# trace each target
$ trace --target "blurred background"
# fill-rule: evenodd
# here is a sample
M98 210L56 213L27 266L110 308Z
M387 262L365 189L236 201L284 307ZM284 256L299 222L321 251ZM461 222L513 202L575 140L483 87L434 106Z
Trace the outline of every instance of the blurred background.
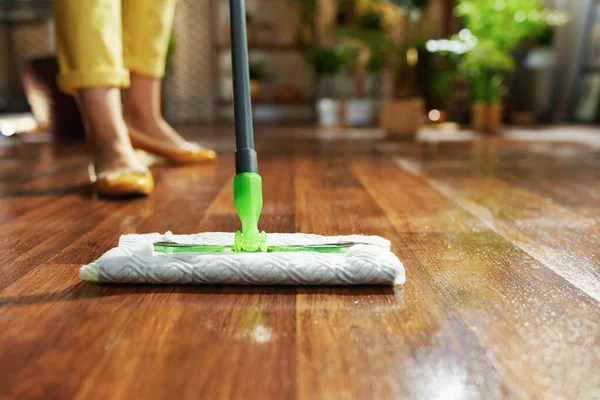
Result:
M247 0L247 21L252 95L256 123L381 129L388 137L411 141L428 132L496 134L511 127L545 127L555 124L579 124L594 127L600 123L600 1L596 0ZM56 67L51 0L0 0L0 137L9 137L26 131L49 135L57 142L83 140L83 129L73 100L59 93L55 83ZM233 111L227 0L180 0L167 61L163 108L166 118L174 124L231 124Z

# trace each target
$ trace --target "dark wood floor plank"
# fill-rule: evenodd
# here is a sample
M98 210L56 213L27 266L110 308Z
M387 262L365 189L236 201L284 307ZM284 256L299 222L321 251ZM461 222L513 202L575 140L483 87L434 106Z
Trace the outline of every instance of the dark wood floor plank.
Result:
M163 398L173 396L179 398L197 398L199 392L210 398L247 398L248 392L260 397L289 397L293 391L293 346L294 312L294 289L265 289L205 288L179 288L168 294L158 293L145 299L146 306L139 307L113 342L109 351L100 359L78 394L77 398L129 398L133 395L141 395L145 398ZM140 376L137 372L152 363L153 368ZM103 385L107 378L115 381L116 385Z
M270 289L252 288L182 288L155 294L143 302L150 305L137 308L118 337L113 339L114 347L102 358L86 380L86 384L77 394L78 398L130 398L134 394L149 398L162 398L171 396L194 399L200 393L209 398L247 398L249 391L258 398L279 397L291 397L294 392L295 288ZM265 227L272 231L290 231L289 219L283 218L291 207L281 203L281 199L290 199L292 187L271 184L291 175L291 166L287 163L266 160L264 165L274 167L266 169L263 178L269 183L265 185ZM237 221L231 218L231 197L223 195L232 184L226 168L216 184L209 185L216 196L211 203L197 202L198 206L208 209L202 218L194 223L198 231L232 230ZM97 389L107 377L118 380L118 387L106 387L104 392ZM136 370L149 363L156 365L155 369L141 378ZM140 346L148 350L140 353ZM213 371L222 371L217 376ZM170 372L165 378L165 370Z
M543 150L538 144L486 139L472 145L442 146L420 158L417 143L389 143L377 131L266 127L256 129L264 191L264 204L260 227L268 232L311 232L331 235L361 233L388 237L407 270L407 284L394 288L368 287L199 287L94 285L78 281L78 269L114 246L124 233L230 231L240 229L232 202L233 134L231 127L189 127L186 131L191 137L202 132L203 142L225 152L216 163L185 167L163 166L152 168L157 190L148 198L125 201L96 200L86 192L85 154L41 145L0 148L0 227L0 381L0 398L223 398L524 398L596 398L599 382L600 309L590 289L597 258L597 162L594 151L567 153L565 144ZM570 255L555 265L547 261L557 253ZM397 156L405 157L400 169L394 161Z
M193 233L197 232L204 214L204 210L209 206L229 175L227 171L211 165L186 167L172 169L162 168L155 170L155 178L159 184L155 195L147 199L134 200L133 202L117 203L118 209L94 229L83 235L57 254L51 261L56 262L74 262L83 265L96 259L111 248L117 245L119 237L124 234L133 233L147 233L158 232L163 233L170 230L183 234ZM180 212L183 203L185 212ZM115 203L110 201L104 204L109 205Z
M4 379L0 383L0 393L3 398L68 398L80 385L86 371L93 367L111 339L130 315L132 306L140 303L141 297L132 295L116 296L102 287L87 287L78 280L77 265L46 265L44 269L39 268L32 271L3 292L0 301L3 307L0 311L0 320L13 322L4 325L0 335L0 346L3 362L2 367ZM31 329L32 319L37 329ZM110 324L106 322L110 316Z
M438 153L428 159L423 168L435 176L437 172L459 175L484 175L498 177L514 185L539 194L544 198L577 212L586 217L599 219L600 187L597 183L600 179L600 151L585 146L569 144L552 144L515 142L508 144L497 138L485 138L475 141L467 147L461 157L457 157L457 151Z
M560 394L567 397L576 391L581 397L591 396L600 383L600 378L593 371L600 367L600 360L589 352L589 347L600 344L600 311L595 301L581 293L579 289L501 236L470 216L450 201L446 207L458 209L473 225L473 232L423 232L419 234L402 235L402 245L409 248L410 252L404 259L410 259L411 255L427 269L433 287L448 312L457 313L484 348L488 349L492 363L499 371L503 371L522 386L538 395ZM389 174L394 174L394 166L392 162L381 165L355 164L353 169L377 204L388 213L401 233L405 231L405 224L394 218L399 216L397 204L402 204L404 209L419 206L419 199L412 192L430 184L426 178L411 176L406 172L396 176L396 186L387 186ZM440 194L431 193L430 197L435 200ZM438 208L438 213L445 214L446 210ZM579 365L572 365L575 359ZM431 192L438 190L430 187Z
M118 207L117 211L85 235L75 238L65 248L57 247L59 251L47 262L42 262L28 274L14 283L11 287L35 288L34 284L26 285L30 278L38 281L56 276L57 272L68 273L64 271L56 271L52 263L63 260L80 261L76 264L57 264L63 268L68 268L70 286L65 287L67 301L57 297L48 305L53 310L48 316L46 307L29 309L27 314L37 319L40 329L35 331L37 337L24 344L23 353L33 346L38 360L52 359L56 352L56 341L46 340L49 331L73 341L73 347L82 341L65 321L77 321L95 335L94 342L82 340L94 349L81 348L73 354L66 354L62 364L66 368L73 368L74 363L80 365L76 370L55 368L56 375L49 375L46 381L35 383L40 394L55 390L55 398L72 397L82 381L87 380L87 375L97 367L97 360L106 352L105 345L113 341L126 326L128 320L136 315L136 307L148 296L155 292L157 297L169 295L161 288L155 290L143 287L132 291L123 291L119 288L80 283L77 273L80 266L93 260L117 243L119 235L123 233L165 231L172 228L167 225L174 223L183 230L194 232L199 223L185 213L172 213L182 199L199 207L199 216L210 203L224 180L214 167L202 166L193 168L194 177L181 181L180 176L190 176L190 170L183 168L157 172L157 180L163 183L149 202L137 200L129 202L100 201L103 207ZM128 303L134 307L124 307L116 316L112 309L121 303L121 293L128 298ZM36 363L30 363L20 372L25 376L38 373ZM91 355L95 362L80 363L76 357L79 353ZM18 395L29 388L11 387L0 392ZM11 348L10 342L2 342L6 337L0 333L0 348ZM194 183L198 185L183 191L174 189L181 188L182 183ZM82 304L67 300L73 297L91 298ZM117 296L117 302L106 305L102 298L110 299ZM61 381L62 385L56 385L58 376L69 376L68 380ZM8 330L4 332L10 341L16 337ZM13 306L19 306L19 299L12 299ZM170 216L169 218L156 218L156 214ZM90 237L94 245L89 246ZM11 315L3 316L11 320ZM26 295L24 302L28 302Z
M394 216L387 215L377 206L350 169L346 160L324 162L310 159L295 161L296 180L297 230L304 232L314 231L327 234L353 233L376 234L392 239L397 252L406 263L408 280L406 285L395 290L383 289L356 290L347 288L314 290L298 288L298 314L297 318L299 355L299 398L309 399L324 393L325 398L342 394L348 398L428 398L441 395L440 386L447 377L448 371L456 371L460 395L471 393L485 393L491 398L502 398L503 394L518 393L519 386L507 380L490 365L483 349L473 335L455 314L445 315L436 293L428 286L427 269L414 265L406 255L410 252L390 222ZM414 218L406 218L424 226L418 213ZM488 369L484 380L481 372L485 365Z
M11 268L0 269L0 288L8 286L25 273L42 263L64 248L70 245L95 227L117 209L117 205L89 201L82 199L78 196L69 196L61 199L61 200L27 213L11 222L10 226L3 230L0 234L0 242L4 251L0 256L0 263L10 263Z
M535 193L548 200L578 213L583 216L600 221L600 173L600 161L598 161L596 166L589 162L578 165L565 165L565 163L546 163L534 165L528 164L509 169L503 169L499 177L506 181ZM600 152L596 157L600 160Z
M600 301L600 253L596 250L600 244L600 227L594 219L587 218L558 205L550 202L536 194L509 184L492 176L472 177L462 174L458 176L440 173L424 172L425 179L440 192L457 203L471 214L476 216L486 225L563 277L593 298ZM399 165L407 169L406 162L401 160ZM421 169L415 173L422 174Z

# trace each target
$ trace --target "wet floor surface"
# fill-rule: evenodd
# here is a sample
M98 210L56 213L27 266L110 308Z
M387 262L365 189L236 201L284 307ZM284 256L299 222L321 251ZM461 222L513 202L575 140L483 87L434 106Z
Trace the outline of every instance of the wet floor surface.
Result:
M87 176L87 156L80 145L59 146L40 140L13 139L0 143L0 398L8 398L296 398L383 398L456 399L552 398L591 399L600 397L600 164L599 131L565 127L539 131L512 131L503 138L452 137L437 133L421 136L421 143L390 141L378 130L329 130L269 127L256 129L260 173L264 182L264 206L261 227L268 232L311 232L329 235L362 233L384 236L392 241L394 250L407 268L407 283L400 287L160 287L97 285L79 282L78 269L116 245L121 233L235 231L239 225L232 202L233 133L230 127L182 127L182 133L222 152L216 164L175 167L148 158L158 187L150 197L120 202L95 198Z

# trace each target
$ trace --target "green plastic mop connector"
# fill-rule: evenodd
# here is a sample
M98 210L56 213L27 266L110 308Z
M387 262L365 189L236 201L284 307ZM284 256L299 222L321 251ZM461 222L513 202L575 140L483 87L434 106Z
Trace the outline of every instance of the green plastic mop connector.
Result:
M242 231L236 232L234 246L234 251L239 252L267 252L266 233L258 230L258 223L262 209L263 202L262 189L262 179L258 173L246 172L235 176L233 180L234 204L242 225Z

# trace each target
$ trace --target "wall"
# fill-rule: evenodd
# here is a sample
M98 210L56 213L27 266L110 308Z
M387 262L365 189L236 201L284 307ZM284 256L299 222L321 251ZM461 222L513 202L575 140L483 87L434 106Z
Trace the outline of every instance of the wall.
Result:
M570 23L558 30L555 44L558 54L559 64L555 76L557 86L555 90L556 108L555 121L562 121L566 118L573 89L573 84L578 73L577 66L583 50L583 39L587 16L592 0L546 0L547 7L564 10L570 13L572 19Z
M212 31L211 0L179 0L174 23L173 33L176 43L176 49L173 61L173 69L167 79L167 100L166 115L169 120L176 123L197 122L211 122L215 119L214 98L214 84Z
M11 91L11 85L10 85L12 73L11 64L12 58L9 57L9 50L11 46L9 44L9 37L8 30L6 26L0 25L0 97L8 96Z
M46 22L22 24L11 26L7 24L0 24L0 96L17 96L22 95L20 81L20 76L19 72L24 62L27 58L46 55L53 52L54 48L53 28L51 20Z

